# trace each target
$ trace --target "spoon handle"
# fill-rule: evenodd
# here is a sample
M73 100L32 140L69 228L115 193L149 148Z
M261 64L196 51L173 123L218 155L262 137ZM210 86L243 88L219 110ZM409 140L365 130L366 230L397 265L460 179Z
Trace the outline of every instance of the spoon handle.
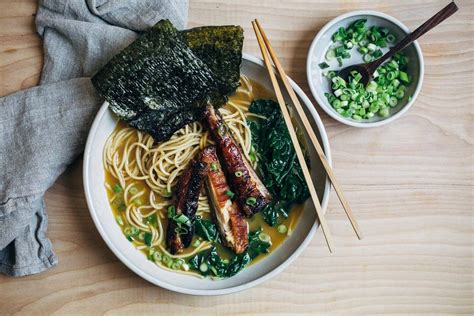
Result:
M458 9L457 5L453 1L429 19L423 24L404 38L397 44L390 49L387 53L380 58L370 64L370 70L375 71L382 63L407 46L413 42L421 36L436 26L456 12Z

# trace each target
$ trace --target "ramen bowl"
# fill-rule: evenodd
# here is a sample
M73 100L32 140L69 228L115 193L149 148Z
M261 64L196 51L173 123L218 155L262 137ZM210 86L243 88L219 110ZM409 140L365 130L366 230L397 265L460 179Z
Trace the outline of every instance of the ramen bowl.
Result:
M281 245L264 258L251 265L241 272L231 278L219 280L207 279L201 279L188 275L180 274L162 269L143 255L136 247L125 238L119 226L116 222L109 203L104 185L105 175L102 157L105 142L116 126L118 119L108 107L108 103L104 103L98 113L94 121L89 134L84 155L83 177L85 194L91 216L102 238L115 255L128 267L137 274L148 281L158 286L181 293L197 295L218 295L231 293L247 289L265 281L279 273L300 255L312 239L318 227L315 209L310 199L306 201L301 216L292 233ZM310 101L300 88L290 80L295 91L305 108L306 113L330 163L331 158L328 140L324 127L318 115ZM323 168L318 159L316 152L311 148L307 148L311 163L311 173L324 211L327 207L330 189L330 185ZM241 73L272 92L272 86L262 61L252 56L244 54L241 69ZM309 142L309 135L303 135L303 141ZM289 97L285 95L287 103L291 105ZM296 124L302 124L297 119Z

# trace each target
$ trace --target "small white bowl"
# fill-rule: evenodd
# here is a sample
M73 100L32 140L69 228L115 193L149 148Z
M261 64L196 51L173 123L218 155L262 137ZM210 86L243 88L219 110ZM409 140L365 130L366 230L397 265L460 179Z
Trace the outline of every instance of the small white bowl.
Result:
M339 67L336 60L329 62L325 60L325 55L329 47L333 44L332 37L339 27L347 27L355 21L362 18L367 19L367 26L373 25L387 27L396 37L397 42L407 35L410 31L404 24L395 18L381 12L364 10L350 12L339 16L328 22L317 34L310 47L307 58L307 77L310 89L317 102L324 111L333 118L338 121L351 126L364 128L369 127L378 127L389 123L400 117L412 106L418 95L421 89L424 75L424 62L420 46L416 41L402 51L409 58L407 71L412 81L408 86L404 97L396 107L390 109L390 115L385 118L376 115L372 118L359 121L341 116L330 104L324 94L326 92L331 92L331 87L327 78L323 76L323 71L319 67L319 63L326 62L331 66L327 69L336 70L355 64L363 63L362 55L357 52L356 47L351 50L351 58L347 59L343 59L343 66ZM389 48L381 50L385 53Z
M89 133L84 154L83 176L85 195L91 216L102 238L115 255L127 266L140 276L150 282L167 289L181 293L197 295L222 295L248 289L278 274L302 253L312 239L318 227L314 207L310 199L306 201L302 214L292 234L276 249L265 258L257 262L233 277L222 280L198 279L194 277L164 270L150 261L125 238L115 220L108 201L104 184L105 178L102 160L102 153L106 140L117 124L117 118L108 107L109 103L105 102L97 114ZM320 141L330 165L331 157L328 138L322 122L310 100L291 78L290 83L304 106L314 130ZM308 147L308 152L311 162L311 174L324 212L328 204L330 189L330 185L316 152L312 147ZM250 55L243 54L241 73L252 79L271 91L272 86L262 61ZM285 100L291 105L290 97L285 93ZM305 133L305 140L309 143L309 136ZM300 127L301 122L297 119Z

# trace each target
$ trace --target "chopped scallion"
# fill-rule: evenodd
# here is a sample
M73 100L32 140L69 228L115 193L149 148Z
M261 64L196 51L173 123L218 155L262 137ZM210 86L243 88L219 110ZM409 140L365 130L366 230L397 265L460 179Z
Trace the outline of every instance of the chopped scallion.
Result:
M286 225L281 224L281 226L280 224L277 228L277 231L282 234L288 233L287 232L288 230Z
M115 193L119 193L123 191L123 190L120 184L116 183L118 184L116 184L113 186L113 190Z
M206 273L208 270L208 266L207 264L203 262L203 263L200 264L199 269L201 272Z
M254 197L249 197L248 199L247 197L246 204L249 205L255 205L257 201L258 200Z
M410 83L409 82L408 74L406 72L402 71L400 71L399 74L399 76L398 76L400 80L406 83Z
M153 261L157 263L157 262L161 262L163 257L161 256L163 255L159 252L155 252L154 254L153 252L152 258L153 256Z
M176 214L176 209L174 205L170 205L169 207L168 205L167 212L168 218L173 218Z
M116 218L116 222L121 226L123 226L124 223L122 217L119 215L117 215Z
M271 243L271 238L268 234L264 233L260 233L258 236L258 238L263 242L272 244Z
M319 64L320 69L324 69L329 68L329 65L325 62L323 62Z
M336 55L334 50L333 49L329 49L326 54L325 56L326 60L330 61L334 59L335 57L336 59Z

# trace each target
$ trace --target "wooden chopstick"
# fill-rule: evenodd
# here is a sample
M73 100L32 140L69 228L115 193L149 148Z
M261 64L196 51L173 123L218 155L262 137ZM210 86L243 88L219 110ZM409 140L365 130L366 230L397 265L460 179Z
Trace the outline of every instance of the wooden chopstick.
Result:
M271 56L274 63L293 103L310 138L313 145L316 150L321 161L334 187L339 199L352 226L358 238L362 240L363 235L348 203L330 165L318 140L302 107L297 96L296 95L281 64L266 35L258 20L255 18L255 23Z
M313 201L320 224L328 247L330 252L334 251L333 243L329 228L323 213L321 207L313 182L302 151L298 141L297 136L293 127L290 115L287 108L275 74L264 42L255 21L252 21L252 25L254 29L262 54L268 72L276 94L279 105L291 139L294 146L297 157L302 169L304 177L307 183L310 194Z

